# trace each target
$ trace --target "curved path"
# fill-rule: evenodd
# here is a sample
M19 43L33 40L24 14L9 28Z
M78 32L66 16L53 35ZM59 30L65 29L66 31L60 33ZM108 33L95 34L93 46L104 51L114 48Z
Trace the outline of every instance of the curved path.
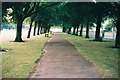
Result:
M36 67L34 72L31 74L30 78L100 78L100 77L97 72L95 67L88 61L82 56L78 53L76 48L69 42L60 36L60 34L56 33L54 33L52 37L47 43L44 49L45 51L45 53L44 53L42 58L41 59L38 63Z

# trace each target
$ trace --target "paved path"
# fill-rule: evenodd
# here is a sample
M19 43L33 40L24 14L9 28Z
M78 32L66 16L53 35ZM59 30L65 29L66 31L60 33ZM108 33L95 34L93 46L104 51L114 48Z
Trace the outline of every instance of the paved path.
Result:
M96 70L94 66L82 56L80 55L79 54L76 49L71 43L64 39L65 38L60 37L60 35L56 33L57 34L54 34L52 38L49 40L44 49L45 51L45 53L41 60L38 63L36 67L35 72L31 74L30 78L99 78L100 76L98 75Z

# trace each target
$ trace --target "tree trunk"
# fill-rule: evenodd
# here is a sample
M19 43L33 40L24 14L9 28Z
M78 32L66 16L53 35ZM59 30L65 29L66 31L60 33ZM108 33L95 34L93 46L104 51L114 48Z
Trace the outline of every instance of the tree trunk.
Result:
M63 27L62 31L65 32L66 32L66 27Z
M71 34L71 28L68 29L68 34Z
M81 26L80 35L78 35L82 37L83 27L83 26L82 24Z
M16 37L14 41L15 42L24 42L22 39L22 24L24 20L25 19L20 19L22 18L18 19L17 20L17 26Z
M35 25L33 35L34 37L36 33L37 21L35 21Z
M105 32L103 30L102 34L102 38L104 38Z
M102 16L98 16L97 19L97 24L95 36L95 41L102 41L102 38L100 36L100 29L102 20Z
M48 34L50 31L51 25L50 27L49 25L48 30Z
M76 29L76 27L73 27L73 35L75 35Z
M86 37L84 38L89 38L89 23L88 21L86 28Z
M33 18L31 19L30 28L29 29L27 38L30 38L31 28L32 30L32 24L34 19Z
M43 29L41 25L40 34L43 34Z
M78 36L79 28L79 24L77 27L76 36Z
M116 35L116 39L115 46L116 48L120 48L120 16L119 14L116 26L117 30Z
M40 23L38 21L38 26L37 35L40 35L40 32L39 34L40 30Z
M44 33L47 33L48 28L46 26L44 29Z

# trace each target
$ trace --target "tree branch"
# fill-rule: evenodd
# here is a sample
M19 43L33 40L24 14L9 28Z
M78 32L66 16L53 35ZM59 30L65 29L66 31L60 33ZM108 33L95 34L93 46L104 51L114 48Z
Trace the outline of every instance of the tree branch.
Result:
M36 4L35 2L32 8L32 9L29 10L28 14L32 13L32 10L33 12L36 6Z
M43 10L49 7L54 6L59 4L61 3L54 3L56 4L51 4L46 6L41 9L42 10ZM40 9L39 9L25 16L28 17L34 14L39 12Z

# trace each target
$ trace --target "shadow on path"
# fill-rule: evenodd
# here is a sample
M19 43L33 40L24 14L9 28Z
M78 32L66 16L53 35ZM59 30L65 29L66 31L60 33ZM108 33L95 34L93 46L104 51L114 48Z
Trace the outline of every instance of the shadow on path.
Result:
M44 55L38 63L36 67L34 72L31 74L30 78L100 78L100 77L97 72L95 67L88 61L82 56L78 53L76 48L69 42L63 38L57 33L54 34L53 34L52 38L48 41L44 49L45 51L46 52L42 55Z

